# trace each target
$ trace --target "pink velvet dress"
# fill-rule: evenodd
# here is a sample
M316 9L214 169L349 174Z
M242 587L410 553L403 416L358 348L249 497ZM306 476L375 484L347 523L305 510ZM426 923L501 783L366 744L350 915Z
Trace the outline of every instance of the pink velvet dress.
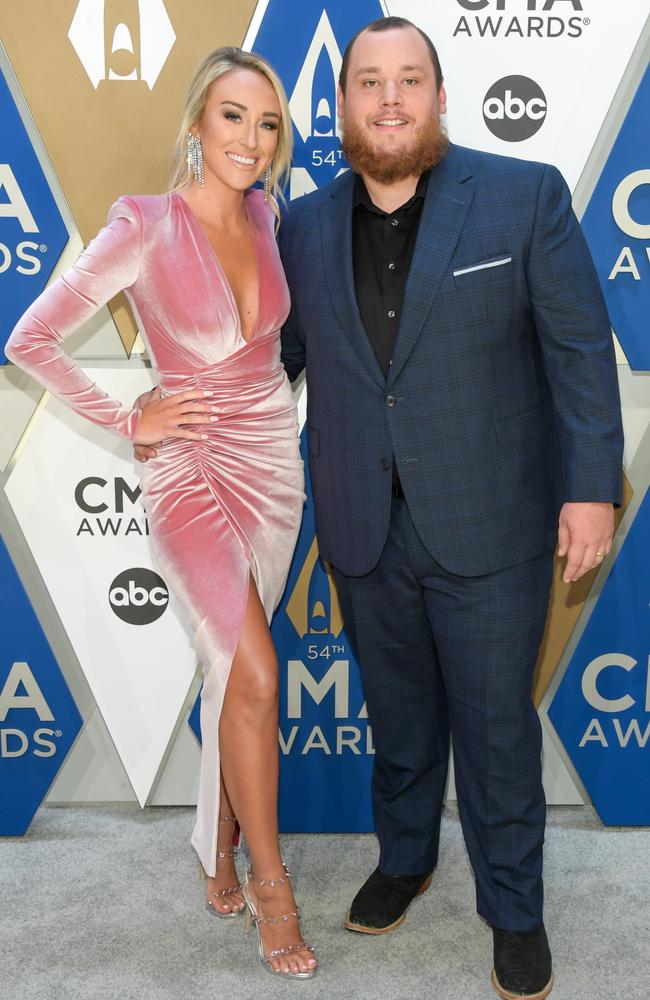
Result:
M191 209L178 193L120 198L110 210L109 221L70 270L53 282L22 317L8 343L6 355L81 415L128 438L137 434L139 410L106 395L62 349L62 342L120 290L126 289L164 396L198 386L218 408L218 421L191 428L209 436L203 441L168 438L143 468L142 489L152 540L163 575L185 607L195 631L197 651L204 673L201 709L202 751L197 815L192 842L207 873L215 874L220 782L218 728L223 699L244 616L251 574L269 620L282 595L301 519L304 498L296 407L280 358L279 331L289 311L289 295L274 237L274 216L258 190L248 190L245 199L259 275L259 316L250 342L243 339L236 303L220 263Z

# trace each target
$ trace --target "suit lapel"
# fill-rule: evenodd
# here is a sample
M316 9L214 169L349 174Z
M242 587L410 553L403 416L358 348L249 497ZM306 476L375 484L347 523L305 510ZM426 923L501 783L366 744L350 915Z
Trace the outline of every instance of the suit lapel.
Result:
M468 174L460 169L458 149L453 146L448 155L431 173L406 286L402 314L392 362L387 381L389 385L399 374L419 337L463 228L473 196L473 186Z
M355 290L352 243L352 229L354 174L350 171L344 175L320 210L320 220L326 276L333 310L342 329L372 377L383 387L385 379L371 345L360 316Z

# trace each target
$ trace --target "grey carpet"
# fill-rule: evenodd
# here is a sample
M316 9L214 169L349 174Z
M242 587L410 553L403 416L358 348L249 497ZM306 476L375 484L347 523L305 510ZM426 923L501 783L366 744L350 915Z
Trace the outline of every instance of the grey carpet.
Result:
M219 921L204 911L194 855L188 845L193 810L173 808L42 808L25 839L0 841L0 990L3 1000L179 1000L278 998L301 995L310 1000L486 1000L490 999L491 932L475 915L473 885L455 808L445 810L440 863L429 892L414 903L402 928L389 936L373 937L344 932L341 919L358 885L375 865L376 849L372 836L284 836L283 852L296 876L296 892L303 909L305 937L317 947L322 969L312 982L291 983L275 980L258 967L253 936L243 935L243 921ZM557 807L550 809L546 851L546 922L554 954L557 1000L650 1000L650 867L648 830L603 829L591 808Z

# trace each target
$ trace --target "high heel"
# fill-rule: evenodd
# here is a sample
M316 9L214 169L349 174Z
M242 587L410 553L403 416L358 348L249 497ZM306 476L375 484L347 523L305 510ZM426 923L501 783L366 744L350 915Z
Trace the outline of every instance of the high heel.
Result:
M303 972L298 972L275 970L270 961L276 959L300 952L307 952L313 955L313 948L301 940L297 943L274 949L267 956L264 951L260 925L276 925L282 922L287 922L292 917L300 922L300 909L297 905L294 910L275 917L264 917L259 914L249 892L249 884L254 881L261 886L269 886L274 889L276 885L285 885L292 875L283 863L283 874L270 879L259 879L255 876L251 866L247 869L245 883L242 887L242 891L246 904L246 910L244 924L244 930L247 934L255 924L258 936L258 955L260 963L263 969L275 976L295 980L304 980L313 978L318 970L318 966Z
M227 912L218 909L214 901L225 898L243 890L241 883L235 885L221 890L215 891L206 900L206 909L213 915L222 918L228 919L238 917L247 911L245 906L237 910L231 910ZM228 851L217 851L216 855L217 859L234 858L237 856L237 849ZM219 822L237 822L235 817L224 816L219 818ZM201 863L200 862L199 867L200 878L206 881L208 877Z

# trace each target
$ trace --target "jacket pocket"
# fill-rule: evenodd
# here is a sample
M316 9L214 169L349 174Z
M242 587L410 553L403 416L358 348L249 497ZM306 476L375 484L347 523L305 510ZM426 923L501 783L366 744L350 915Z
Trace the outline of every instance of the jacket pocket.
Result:
M548 418L546 408L543 403L523 412L502 419L495 419L494 423L498 440L505 447L521 444L530 439L542 437L546 431L548 424Z
M459 267L453 270L453 277L456 279L465 277L475 273L497 268L506 268L512 264L512 256L506 253L494 257L469 263L465 266Z

